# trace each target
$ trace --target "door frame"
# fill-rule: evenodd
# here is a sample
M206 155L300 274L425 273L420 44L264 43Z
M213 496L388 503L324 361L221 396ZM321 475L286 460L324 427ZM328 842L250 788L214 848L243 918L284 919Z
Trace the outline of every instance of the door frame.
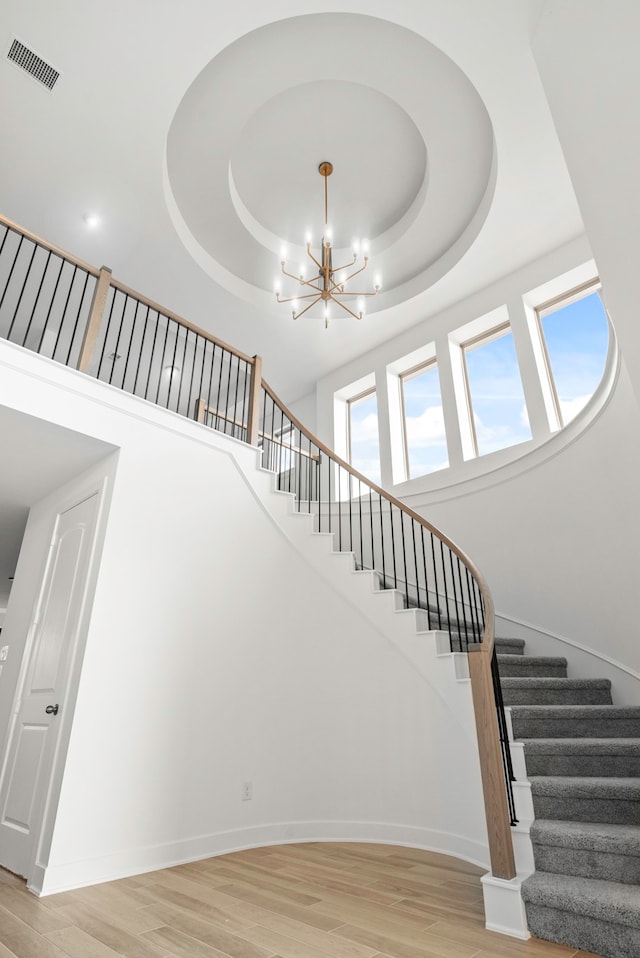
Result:
M25 536L26 541L32 516L35 512L47 526L47 535L40 548L40 558L28 614L28 624L18 672L15 680L10 715L0 757L0 771L4 774L13 728L19 712L39 615L44 597L47 574L61 515L97 494L96 520L90 549L87 574L75 643L70 652L65 691L60 700L61 707L60 722L54 750L49 763L49 777L35 807L34 820L38 821L31 859L27 872L27 888L38 896L41 892L48 863L73 720L80 676L90 623L118 459L118 452L109 455L95 466L51 493L31 508ZM21 570L19 559L16 574L15 589ZM13 645L13 636L10 632L6 637ZM10 596L7 617L11 608Z

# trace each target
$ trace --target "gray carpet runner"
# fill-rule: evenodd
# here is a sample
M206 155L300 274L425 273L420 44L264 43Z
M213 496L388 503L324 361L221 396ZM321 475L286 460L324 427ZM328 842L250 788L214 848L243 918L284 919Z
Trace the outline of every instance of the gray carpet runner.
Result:
M495 639L505 705L510 707L515 740L524 741L525 760L532 791L535 819L531 831L536 871L521 886L530 932L540 938L570 945L606 958L640 958L640 708L613 706L609 680L567 678L567 659L524 655L523 640Z

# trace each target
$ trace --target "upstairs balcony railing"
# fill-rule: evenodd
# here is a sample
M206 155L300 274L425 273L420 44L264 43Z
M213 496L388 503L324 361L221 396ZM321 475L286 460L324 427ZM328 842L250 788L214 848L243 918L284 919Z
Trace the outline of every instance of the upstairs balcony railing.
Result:
M261 358L247 356L115 280L107 268L98 269L66 253L0 216L0 337L262 449L262 465L276 473L277 488L295 495L298 509L315 514L317 531L333 533L337 550L353 552L357 567L375 572L380 588L396 589L407 606L421 610L427 629L447 633L450 650L468 654L482 777L492 873L501 879L516 877L510 827L516 821L512 785L513 776L494 645L494 609L488 585L474 564L449 538L421 516L361 475L305 428L262 378Z

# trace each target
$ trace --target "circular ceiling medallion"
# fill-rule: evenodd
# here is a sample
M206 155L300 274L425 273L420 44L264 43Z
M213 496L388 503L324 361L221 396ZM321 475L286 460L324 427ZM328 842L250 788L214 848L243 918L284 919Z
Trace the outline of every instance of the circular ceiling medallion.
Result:
M328 159L335 167L329 182L329 217L334 233L334 248L347 247L353 238L369 238L372 266L384 275L384 291L371 308L391 306L421 292L447 272L471 245L487 214L495 180L494 138L487 111L470 81L446 55L417 34L383 20L350 14L316 14L276 22L245 35L226 48L204 68L186 92L171 123L167 143L165 186L169 210L183 243L206 271L223 286L255 304L272 306L272 287L284 246L288 256L303 252L305 234L310 233L319 244L324 218L324 181L318 174L318 163Z

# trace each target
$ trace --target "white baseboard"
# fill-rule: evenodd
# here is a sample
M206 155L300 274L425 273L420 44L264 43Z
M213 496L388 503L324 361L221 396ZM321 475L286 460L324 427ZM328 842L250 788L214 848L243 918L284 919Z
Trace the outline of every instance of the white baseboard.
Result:
M486 846L462 836L421 827L371 822L298 822L272 824L224 832L138 849L129 850L98 858L36 867L28 883L29 891L38 896L45 896L86 886L114 880L254 847L294 843L326 841L362 842L408 846L453 856L487 868L488 854Z

